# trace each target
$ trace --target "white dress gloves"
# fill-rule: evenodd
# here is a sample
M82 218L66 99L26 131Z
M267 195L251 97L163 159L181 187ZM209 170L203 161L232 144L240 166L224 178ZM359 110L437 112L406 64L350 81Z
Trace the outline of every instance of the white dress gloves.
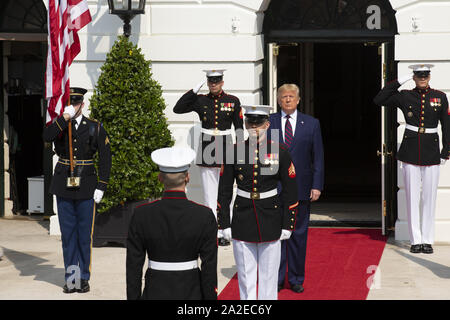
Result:
M227 228L223 230L222 233L224 239L230 241L232 236L231 232L231 228Z
M289 239L292 233L293 232L285 229L282 229L281 234L280 240L285 240Z
M201 81L198 85L197 83L197 86L193 88L193 92L196 94L198 93L201 88L206 82L206 80Z
M75 108L71 105L65 107L63 112L64 114L68 114L70 117L71 120L74 116L76 112L75 113Z
M399 78L396 80L398 81L400 85L402 85L408 81L413 79L413 75L414 75L412 72Z
M93 198L94 200L97 204L101 202L104 192L104 191L98 189L97 188L94 192Z
M447 160L446 159L442 159L441 157L440 162L440 164L443 165L445 164Z

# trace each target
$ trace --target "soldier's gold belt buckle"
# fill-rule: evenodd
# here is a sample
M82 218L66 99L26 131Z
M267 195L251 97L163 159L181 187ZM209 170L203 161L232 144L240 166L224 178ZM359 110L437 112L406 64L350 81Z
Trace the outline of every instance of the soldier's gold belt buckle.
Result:
M260 193L258 192L251 192L250 195L251 199L259 199L260 197Z
M70 188L76 188L80 187L80 177L68 177L67 180L67 187Z
M422 134L426 132L425 128L424 127L420 127L418 131L418 132Z

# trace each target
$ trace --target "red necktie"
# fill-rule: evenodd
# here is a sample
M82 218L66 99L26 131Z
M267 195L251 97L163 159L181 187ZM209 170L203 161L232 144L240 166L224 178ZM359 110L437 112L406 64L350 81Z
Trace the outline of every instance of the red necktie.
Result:
M288 114L286 117L286 121L284 135L285 144L286 144L289 148L293 140L293 136L292 127L290 121L289 122L290 117Z

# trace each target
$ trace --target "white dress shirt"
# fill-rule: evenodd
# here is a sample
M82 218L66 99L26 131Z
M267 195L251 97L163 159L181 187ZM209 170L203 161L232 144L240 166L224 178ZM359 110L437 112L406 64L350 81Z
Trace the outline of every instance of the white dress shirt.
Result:
M80 125L83 114L79 115L77 118L73 119L76 121L75 128L74 128L76 131L79 126Z
M295 133L297 118L297 110L296 110L290 115L290 119L289 120L292 128L293 138L295 134ZM287 119L286 118L287 115L282 109L281 114L281 123L283 140L284 142L285 132L285 127Z

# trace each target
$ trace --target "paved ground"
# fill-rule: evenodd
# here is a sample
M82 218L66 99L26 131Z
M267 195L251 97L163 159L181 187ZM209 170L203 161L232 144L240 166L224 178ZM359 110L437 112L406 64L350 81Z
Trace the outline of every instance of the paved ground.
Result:
M0 259L0 299L62 299L66 300L79 299L126 299L125 282L125 263L126 249L119 247L111 247L93 248L93 260L91 286L91 292L84 294L63 295L61 288L63 284L63 263L60 237L48 235L48 222L0 219L0 246L3 250L3 255ZM435 254L429 255L422 254L414 255L409 252L409 246L403 242L396 242L390 239L385 249L377 272L374 276L375 284L368 297L370 299L450 299L450 245L435 245ZM219 291L221 291L235 272L235 267L231 246L219 248L218 271Z

